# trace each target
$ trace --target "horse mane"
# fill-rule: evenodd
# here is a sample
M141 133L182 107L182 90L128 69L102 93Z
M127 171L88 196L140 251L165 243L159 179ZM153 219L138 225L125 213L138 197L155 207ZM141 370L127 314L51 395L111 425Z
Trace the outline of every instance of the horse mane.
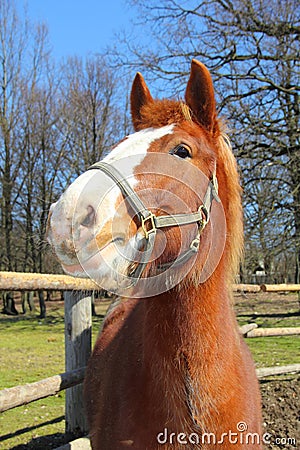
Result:
M220 189L219 193L223 204L226 218L227 234L225 253L226 264L228 264L228 281L232 283L238 272L242 258L244 245L243 228L243 214L241 198L242 190L240 183L240 178L236 160L234 156L229 138L225 131L222 131L218 139L218 163L217 176L219 181ZM226 193L222 192L222 186L226 186ZM221 122L221 126L225 127Z

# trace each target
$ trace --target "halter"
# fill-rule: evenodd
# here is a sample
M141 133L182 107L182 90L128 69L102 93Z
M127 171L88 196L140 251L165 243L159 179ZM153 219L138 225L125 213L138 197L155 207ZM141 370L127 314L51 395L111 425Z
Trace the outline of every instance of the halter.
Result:
M114 166L105 162L101 161L90 166L87 170L91 170L96 169L101 171L111 178L116 184L139 220L140 224L145 236L146 244L141 259L135 268L128 276L132 278L132 286L137 283L150 259L154 246L157 229L175 226L187 225L194 223L198 224L197 234L190 244L189 248L178 256L174 261L168 262L160 265L159 269L164 270L172 266L173 267L185 263L187 260L198 252L200 244L200 236L210 219L210 212L213 199L220 203L218 192L218 185L215 171L209 183L202 203L196 212L192 213L157 216L147 209L143 202L124 177Z

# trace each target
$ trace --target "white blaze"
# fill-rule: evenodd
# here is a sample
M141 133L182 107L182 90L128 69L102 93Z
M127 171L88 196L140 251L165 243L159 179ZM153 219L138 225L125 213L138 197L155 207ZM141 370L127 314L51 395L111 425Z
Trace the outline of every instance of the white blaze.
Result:
M137 155L141 157L137 162L138 165L146 154L149 147L151 143L160 138L168 134L171 134L174 127L174 125L169 125L164 127L156 129L150 128L140 131L130 135L123 141L114 148L102 161L111 162L131 156Z

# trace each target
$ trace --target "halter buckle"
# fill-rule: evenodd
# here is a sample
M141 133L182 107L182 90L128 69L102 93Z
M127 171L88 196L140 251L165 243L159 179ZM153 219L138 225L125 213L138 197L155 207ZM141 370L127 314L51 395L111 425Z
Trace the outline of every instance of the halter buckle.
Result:
M203 230L209 221L210 217L209 213L205 205L203 203L198 209L198 211L199 213L204 215L205 218L202 218L199 228L200 232Z
M190 246L190 250L195 253L197 253L199 249L200 243L200 239L198 235L191 243Z
M156 228L155 221L156 216L152 213L150 211L150 214L146 217L142 217L141 220L141 226L143 231L145 235L145 238L148 239L150 233L151 234L152 232L156 232ZM148 224L149 229L146 228L146 225Z

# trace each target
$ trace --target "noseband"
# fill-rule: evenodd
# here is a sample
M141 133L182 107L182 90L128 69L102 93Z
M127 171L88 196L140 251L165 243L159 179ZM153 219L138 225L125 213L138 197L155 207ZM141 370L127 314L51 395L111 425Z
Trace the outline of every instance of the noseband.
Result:
M209 221L212 202L215 198L216 202L220 202L218 195L218 185L215 172L208 184L208 186L202 203L196 212L192 213L157 216L147 209L143 202L124 177L114 166L105 162L101 161L90 166L87 170L92 170L96 169L101 171L111 178L119 188L128 203L138 218L145 237L146 244L140 260L138 264L135 268L128 276L132 278L132 286L137 283L150 259L154 246L157 229L174 226L189 225L187 224L197 223L198 227L197 233L187 250L182 253L173 261L160 265L158 269L165 270L170 267L174 267L184 263L191 257L198 252L200 243L200 235Z

